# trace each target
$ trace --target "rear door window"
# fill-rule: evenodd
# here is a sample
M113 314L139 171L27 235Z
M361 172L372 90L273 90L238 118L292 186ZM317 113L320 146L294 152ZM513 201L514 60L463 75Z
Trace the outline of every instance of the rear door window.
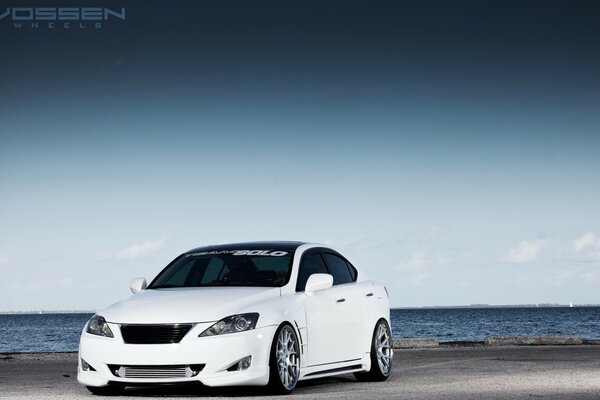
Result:
M356 281L357 279L357 271L355 267L346 260L346 263L348 267L350 274L352 278L352 281Z
M333 275L334 285L349 283L354 281L353 277L347 265L345 260L336 255L328 253L323 253L323 256L331 274Z

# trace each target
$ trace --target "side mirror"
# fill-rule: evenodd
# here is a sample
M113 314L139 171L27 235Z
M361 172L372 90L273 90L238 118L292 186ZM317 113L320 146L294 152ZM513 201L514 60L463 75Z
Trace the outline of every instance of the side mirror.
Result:
M143 290L147 287L147 283L145 279L146 278L136 278L132 280L130 287L131 291L135 294Z
M305 293L310 295L314 292L324 290L332 287L333 283L333 276L329 274L317 273L310 275L307 281L305 288Z

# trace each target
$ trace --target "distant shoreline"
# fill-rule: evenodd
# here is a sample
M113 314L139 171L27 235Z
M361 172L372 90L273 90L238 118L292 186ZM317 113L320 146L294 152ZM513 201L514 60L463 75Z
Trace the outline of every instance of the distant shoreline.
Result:
M40 315L63 314L93 314L98 311L90 311L64 310L52 311L48 310L48 311L44 310L40 311L39 309L35 311L0 311L0 315Z
M571 305L569 304L555 304L546 303L542 304L525 304L503 305L476 304L468 305L454 305L442 306L444 305L428 306L402 307L391 307L392 310L405 310L444 309L471 309L516 308L571 308ZM36 310L32 311L0 311L0 315L33 315L56 314L93 314L97 312L96 310ZM594 307L600 307L600 304L574 304L572 308Z
M571 308L594 307L600 307L600 304L575 304L571 306L570 304L527 304L505 305L472 304L474 305L460 305L442 306L438 305L434 306L399 307L391 307L392 310L429 309L477 309L500 308Z

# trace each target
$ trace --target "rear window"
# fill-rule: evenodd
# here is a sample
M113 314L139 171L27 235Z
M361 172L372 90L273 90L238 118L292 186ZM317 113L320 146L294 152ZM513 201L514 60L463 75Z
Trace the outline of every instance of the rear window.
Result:
M285 285L289 280L293 253L286 251L278 251L266 249L260 250L241 250L223 250L211 252L202 252L182 255L163 270L150 285L150 289L181 287L241 286L279 287Z

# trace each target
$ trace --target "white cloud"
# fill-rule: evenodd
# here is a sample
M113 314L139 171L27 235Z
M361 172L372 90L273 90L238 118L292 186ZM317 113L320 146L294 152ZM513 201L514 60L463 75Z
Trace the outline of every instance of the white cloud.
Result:
M593 232L588 232L573 240L572 243L572 248L575 254L575 260L579 262L591 262L596 263L600 261L600 237L596 236Z
M407 261L407 265L409 265L415 267L421 267L430 263L426 254L422 252L416 252Z
M129 260L150 255L153 254L162 249L166 246L166 238L162 238L157 240L140 243L135 243L128 247L120 251L116 255L116 259L125 259Z
M22 291L32 292L47 291L45 292L51 291L62 290L72 286L75 282L74 278L69 277L66 277L55 280L33 281L16 282L9 284L4 287L5 290Z
M445 227L437 224L433 224L426 230L425 234L425 238L430 240L434 240L438 239L445 233L446 229Z
M523 240L517 247L510 249L507 256L507 260L512 263L523 263L530 262L536 260L540 251L545 245L545 241L540 239L532 241Z
M335 248L342 252L354 247L362 243L358 239L350 238L351 239L335 240L331 240L329 239L324 241L324 244Z
M575 252L579 253L587 249L596 250L600 250L600 238L596 236L593 232L589 232L575 239L572 243L573 248Z
M5 265L15 261L14 258L9 256L9 255L2 253L0 253L0 265Z
M431 274L429 267L432 262L426 254L422 252L415 252L411 257L397 265L396 270L401 274L400 283L403 286L420 286L424 284L426 280L430 278Z

